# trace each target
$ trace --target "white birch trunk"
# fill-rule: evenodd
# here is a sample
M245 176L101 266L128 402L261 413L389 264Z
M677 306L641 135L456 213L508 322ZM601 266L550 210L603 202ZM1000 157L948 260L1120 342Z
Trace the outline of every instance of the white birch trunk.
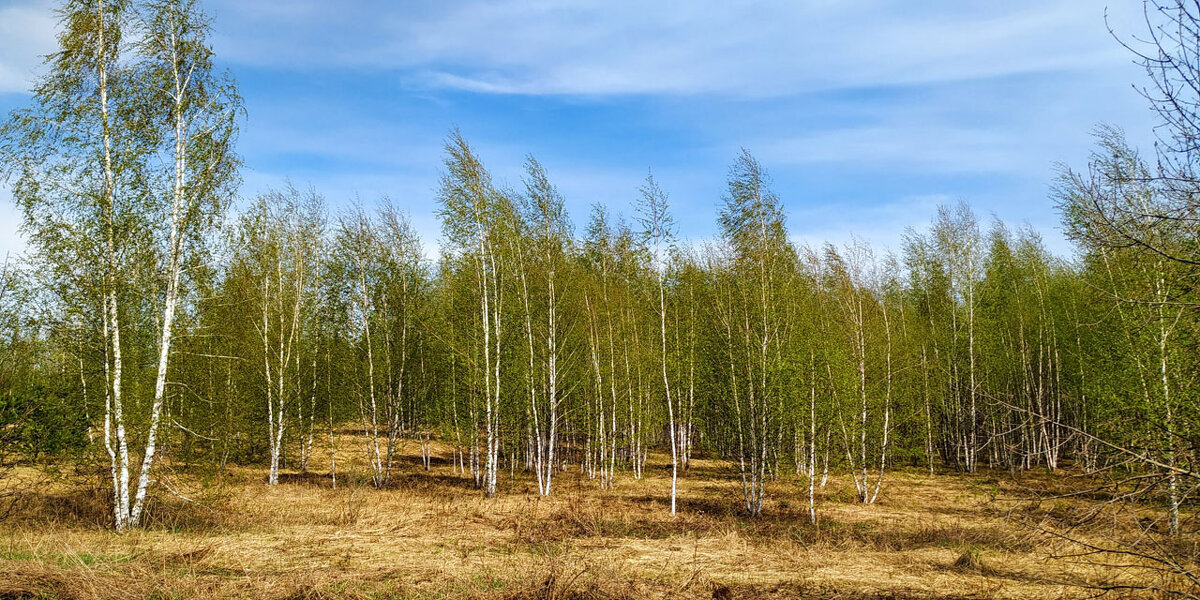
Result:
M187 161L188 148L184 110L185 92L190 74L181 73L178 67L180 60L174 60L172 72L174 87L173 101L174 107L174 177L172 193L168 258L168 282L162 314L159 353L150 421L137 489L130 516L131 525L137 526L141 519L155 455L157 437L165 395L165 389L175 315L177 309L182 256L182 237L187 205L186 191ZM172 49L178 49L178 40L173 40Z
M105 326L111 365L106 361L107 388L106 395L111 395L111 406L106 402L105 426L106 445L109 449L114 489L114 527L121 532L131 525L129 489L130 489L129 454L124 415L122 373L123 369L120 336L120 323L116 287L116 258L115 235L116 186L112 158L112 131L109 117L106 51L106 30L103 2L97 2L97 68L99 100L101 111L104 164L104 211L106 244L105 248L107 265L105 298ZM116 447L112 448L108 439L110 430L116 430Z

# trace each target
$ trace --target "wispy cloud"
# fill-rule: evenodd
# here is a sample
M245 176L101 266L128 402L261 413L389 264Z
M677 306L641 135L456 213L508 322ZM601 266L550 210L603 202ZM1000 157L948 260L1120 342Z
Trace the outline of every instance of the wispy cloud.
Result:
M780 140L766 144L762 154L773 164L855 164L867 169L917 168L925 172L964 173L1010 172L1023 157L1016 151L1022 141L1019 133L980 128L932 127L899 124L891 126L857 127L819 131L797 138Z
M843 87L917 84L1091 67L1109 62L1122 54L1104 30L1104 8L1091 0L1054 2L943 3L915 6L911 3L862 0L843 2L731 2L707 0L683 3L649 3L620 0L528 0L515 2L397 3L251 3L220 0L215 4L231 57L247 63L302 69L332 67L416 70L428 84L476 92L530 94L675 94L712 93L745 96L801 93ZM1110 15L1119 28L1135 21L1137 11L1125 10Z
M445 132L458 124L499 179L518 186L525 153L537 155L563 191L578 225L594 201L625 212L649 166L670 192L684 238L710 239L729 161L746 146L772 171L798 238L846 242L851 235L894 248L905 225L925 225L934 213L928 199L969 200L980 214L1030 222L1056 241L1054 209L1046 198L1055 160L1078 164L1087 157L1092 127L1099 121L1124 124L1138 143L1146 140L1151 118L1129 85L1143 76L1104 28L1105 7L1090 0L978 2L851 0L649 3L620 0L423 1L205 0L204 7L214 18L214 42L220 64L234 69L250 112L239 143L247 161L245 195L289 179L319 188L336 208L358 196L367 204L386 193L412 213L428 247L439 237L434 200ZM52 0L0 0L0 67L0 110L23 104L30 83L42 55L54 49ZM1109 7L1109 22L1125 37L1141 30L1140 4ZM15 239L15 216L0 187L0 242Z
M37 76L44 56L55 50L55 38L56 18L47 0L24 0L0 7L0 93L25 92L30 89Z

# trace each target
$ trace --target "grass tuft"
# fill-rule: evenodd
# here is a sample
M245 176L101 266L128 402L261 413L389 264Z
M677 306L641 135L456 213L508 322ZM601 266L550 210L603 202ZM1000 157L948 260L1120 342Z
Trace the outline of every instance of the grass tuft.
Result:
M963 549L954 563L955 568L972 571L980 571L983 569L982 552L979 547L973 545L969 545L963 548Z

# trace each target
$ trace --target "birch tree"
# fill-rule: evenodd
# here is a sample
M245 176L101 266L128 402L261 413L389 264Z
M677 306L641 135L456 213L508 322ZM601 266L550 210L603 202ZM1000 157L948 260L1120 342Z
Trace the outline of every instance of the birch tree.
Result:
M492 186L491 177L459 131L453 131L446 143L445 173L441 179L438 192L444 235L457 253L469 262L474 275L480 332L472 352L476 367L477 391L482 397L485 435L485 452L483 470L483 487L488 496L496 494L501 441L501 410L504 380L507 376L502 369L506 338L503 323L506 274L500 249L505 217L513 213L510 199Z
M830 246L826 248L826 264L830 288L840 309L841 321L835 329L842 331L848 360L848 377L843 374L841 380L849 383L847 392L834 400L853 396L857 402L840 405L837 411L838 426L842 434L844 451L860 503L873 503L878 495L885 469L891 424L891 401L893 372L891 326L886 305L879 292L877 264L869 247L859 242L848 247L843 255ZM871 484L870 470L873 463L877 471L875 485ZM878 337L878 328L883 328L882 344Z
M169 181L168 231L157 271L165 271L156 372L150 421L130 523L139 523L149 483L164 400L175 319L181 295L180 282L189 244L203 243L205 232L213 230L232 193L240 162L233 153L235 119L240 108L240 100L230 79L213 74L212 50L206 45L207 19L192 0L177 0L148 3L141 51L147 58L147 77L150 94L166 100L156 122L167 132L158 153L162 162L171 166L161 175Z
M390 482L395 454L406 424L405 409L413 405L411 398L419 389L419 362L422 357L418 344L418 323L421 297L424 292L426 277L422 263L420 244L406 217L387 200L373 219L360 209L342 218L338 231L337 258L344 263L346 283L354 308L355 329L362 352L361 364L365 369L358 386L359 403L373 483L379 488Z
M1144 411L1153 416L1149 423L1155 432L1122 432L1128 444L1152 447L1153 458L1143 453L1142 459L1158 463L1162 473L1168 517L1167 531L1173 535L1179 532L1182 497L1180 456L1187 454L1183 440L1192 439L1191 419L1180 419L1181 412L1194 410L1194 403L1180 401L1186 377L1179 363L1181 359L1177 345L1187 307L1193 303L1179 285L1189 279L1194 265L1173 258L1195 244L1195 239L1162 221L1159 216L1173 213L1172 198L1153 181L1148 168L1118 130L1102 130L1099 137L1100 149L1095 152L1086 174L1065 172L1059 199L1070 236L1082 242L1102 269L1105 289L1128 348L1126 368L1137 382Z
M596 416L599 476L601 487L613 487L619 444L622 434L628 428L621 426L630 412L619 405L622 397L629 403L633 399L622 392L629 386L619 381L623 345L618 343L623 322L621 318L623 291L617 265L615 233L612 229L607 211L600 205L595 205L587 229L587 236L583 244L583 258L593 286L584 292L584 304L587 315L588 344L597 406ZM629 437L626 442L632 443L633 439Z
M560 405L563 400L561 355L562 351L562 298L564 286L561 279L566 274L568 245L572 237L571 226L565 211L563 198L551 183L545 169L531 156L526 163L524 218L532 239L529 260L522 258L522 263L536 263L544 279L539 287L544 298L539 304L544 312L544 323L536 329L544 332L536 346L541 350L535 351L534 331L527 278L528 269L523 268L521 276L526 318L526 329L529 347L530 393L530 412L535 449L533 458L539 494L550 495L559 433ZM535 384L532 379L536 373L543 373L541 382Z
M290 186L284 190L270 192L260 196L253 209L243 217L237 232L238 249L232 269L237 272L244 290L246 330L254 332L257 344L245 344L246 363L257 365L258 380L254 387L261 391L262 407L266 412L268 452L268 485L277 485L284 451L285 434L302 398L307 396L302 377L301 349L313 333L313 315L317 290L323 227L322 198L313 191L304 193Z
M732 408L738 437L738 461L741 473L745 510L749 516L759 516L763 509L769 452L777 447L786 396L796 383L789 371L783 352L793 351L789 315L785 305L796 262L787 238L782 207L769 187L766 173L749 152L744 150L730 169L727 193L719 219L732 282L726 286L729 304L722 312L726 336L723 341L729 348Z
M226 206L237 179L233 142L240 103L231 80L214 72L207 21L192 2L132 3L126 1L67 1L61 10L60 50L48 58L49 71L36 88L32 108L16 112L3 129L4 152L17 179L13 192L25 214L25 226L41 259L50 264L75 264L99 279L73 292L87 295L103 316L105 391L104 444L110 460L114 525L119 531L141 524L153 474L177 313L184 294L184 266ZM129 383L143 374L129 369L126 358L138 340L122 339L131 319L152 318L155 323L152 397L131 402L125 392L143 388ZM155 297L154 317L133 310L137 297ZM145 416L129 413L130 407L147 407Z
M957 374L956 395L956 455L961 457L962 468L969 472L975 472L980 446L979 436L981 423L976 343L976 292L982 273L981 238L975 216L964 202L954 207L940 207L933 229L933 234L938 252L945 262L945 270L949 277L958 310L951 311L950 328L953 334L954 346L950 353L956 357L952 365ZM960 366L957 357L965 350L966 364Z
M637 207L642 238L648 243L651 250L651 267L655 273L659 323L659 353L663 391L668 417L668 427L671 455L671 471L670 514L675 516L678 472L678 441L676 433L675 408L668 371L667 320L666 296L667 256L675 235L675 223L668 210L667 196L658 185L652 174L648 174L645 183L639 189L640 195Z

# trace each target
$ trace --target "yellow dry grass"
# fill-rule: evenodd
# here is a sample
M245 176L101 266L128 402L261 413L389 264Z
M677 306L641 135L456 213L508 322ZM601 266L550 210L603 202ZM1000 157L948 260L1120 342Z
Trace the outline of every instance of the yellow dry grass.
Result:
M730 465L698 459L680 481L680 515L668 515L669 472L660 458L639 482L622 473L614 490L603 490L574 470L556 474L554 496L541 499L526 476L504 474L500 496L486 499L450 467L450 448L435 445L436 462L431 472L421 470L418 446L411 444L399 459L402 467L393 487L377 491L365 482L362 453L343 452L338 489L331 489L327 475L288 473L282 485L266 487L260 469L238 468L205 482L174 473L171 487L196 499L188 503L164 492L154 505L149 527L120 535L105 529L104 488L50 484L0 527L0 597L78 598L225 597L254 598L957 598L1076 598L1092 594L1071 584L1104 582L1115 576L1112 570L1050 558L1068 547L1006 518L1007 505L994 499L997 482L980 477L930 476L914 472L889 473L877 505L852 503L849 478L834 477L820 493L818 526L807 524L804 491L792 480L771 484L764 516L753 520L739 516L740 485ZM360 447L362 439L345 436L341 448Z

